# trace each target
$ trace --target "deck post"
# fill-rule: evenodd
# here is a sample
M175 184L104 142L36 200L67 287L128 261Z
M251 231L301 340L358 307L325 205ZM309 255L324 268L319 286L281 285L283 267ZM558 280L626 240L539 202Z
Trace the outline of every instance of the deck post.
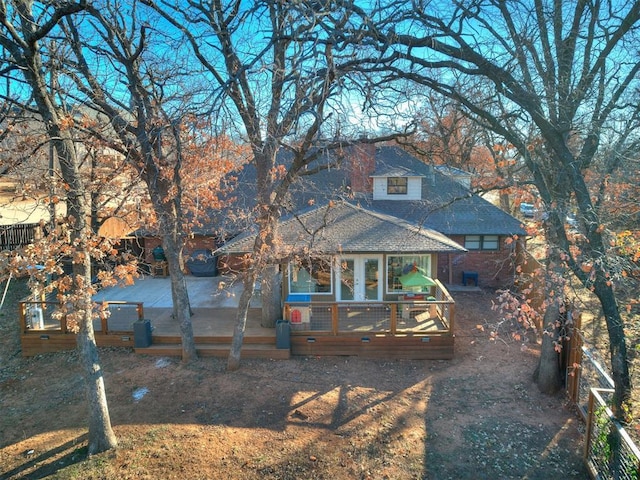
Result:
M397 316L398 304L393 302L390 306L390 332L392 335L396 335L397 329Z
M594 411L595 397L592 389L590 389L589 393L587 409L586 418L586 424L585 439L583 453L585 459L589 458L592 436L594 417Z
M567 380L567 390L569 398L577 405L579 402L579 389L581 373L580 367L582 364L582 339L580 334L575 328L571 335L571 339L569 343L569 357L566 374ZM579 367L574 368L574 364ZM570 373L569 369L573 369Z
M108 323L107 316L105 315L100 315L101 325L102 334L106 335L107 333L108 335Z
M26 311L26 303L24 302L20 302L19 314L20 328L22 333L24 334L27 332Z
M339 331L338 326L339 314L338 305L337 303L333 303L331 307L332 329L332 334L337 337Z

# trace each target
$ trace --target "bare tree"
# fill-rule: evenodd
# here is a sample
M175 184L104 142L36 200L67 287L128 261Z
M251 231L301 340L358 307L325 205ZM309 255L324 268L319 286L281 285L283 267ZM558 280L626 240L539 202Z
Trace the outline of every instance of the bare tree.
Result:
M211 2L192 0L180 5L166 1L143 0L163 15L189 42L193 51L210 78L210 91L216 95L219 114L226 113L226 125L233 125L250 146L257 175L257 206L255 217L259 230L253 250L252 264L244 274L244 288L240 301L228 369L238 369L249 301L254 293L255 285L265 268L271 269L263 278L263 324L272 324L279 315L280 305L268 300L276 297L270 294L278 256L278 223L289 187L306 165L317 159L322 152L342 146L345 136L344 105L360 101L362 89L354 76L359 46L347 46L343 41L344 31L353 27L352 21L361 22L360 17L335 3L311 1L289 2L256 1L252 2L215 0ZM281 150L290 153L291 164L278 164L278 154Z
M73 257L73 271L66 286L72 286L70 294L60 293L65 302L71 304L72 310L68 317L71 326L76 325L80 360L85 377L89 412L89 455L116 447L116 439L111 426L105 392L103 373L99 360L93 330L93 311L91 275L91 261L96 239L88 221L91 211L88 201L88 196L82 176L79 157L69 123L69 113L61 107L52 91L48 88L45 65L48 52L42 49L42 41L56 30L62 19L83 9L82 4L73 2L61 2L55 5L45 3L36 5L31 1L16 0L10 2L0 1L0 42L7 54L3 60L9 66L4 73L15 81L14 71L21 75L25 86L21 91L31 97L32 104L42 120L46 133L56 152L60 168L60 173L67 187L66 196L67 216L61 227L63 231L57 238L66 245L66 251ZM59 273L56 262L49 262L45 268L53 269L52 273Z
M188 130L198 123L192 113L196 100L187 86L189 70L181 70L185 63L168 48L172 41L150 25L150 17L140 18L136 1L128 2L125 9L123 3L107 1L87 6L86 11L90 16L85 18L67 18L64 25L67 40L74 55L66 61L73 72L74 84L84 99L107 119L110 126L108 130L91 129L90 133L121 155L137 172L146 185L156 217L157 227L167 260L171 283L174 317L179 325L182 339L182 359L187 362L197 357L191 319L191 311L183 265L183 251L187 234L184 202L186 194L185 178L190 159L195 155L206 159L212 152L208 146L194 152L193 136L188 136ZM106 61L111 68L101 70L94 67ZM125 87L113 93L113 85L119 83ZM209 165L212 170L217 167L211 158ZM217 172L217 179L224 175L224 170ZM208 180L202 184L211 185Z
M479 126L468 118L464 110L455 102L440 95L433 93L425 96L425 106L419 109L420 123L418 132L408 145L409 148L415 148L418 155L425 158L427 162L439 165L445 165L471 172L476 172L483 167L483 160L487 160L478 152L483 146L481 140L481 132Z
M524 161L549 216L549 240L565 267L599 298L607 324L615 391L616 415L622 416L631 388L624 329L615 288L620 277L609 255L612 236L602 212L604 197L601 193L609 175L618 168L623 158L638 150L640 111L638 96L640 64L638 55L640 16L640 2L588 1L566 2L509 2L498 0L463 2L417 1L407 5L403 2L387 2L385 20L359 33L358 42L366 38L379 49L369 71L386 75L377 86L384 88L399 80L414 82L459 102L476 121L500 135L516 149ZM577 210L580 236L571 235L564 220L569 209ZM606 167L599 170L597 184L588 184L585 178L598 172L594 168L597 159L606 157ZM402 27L410 23L411 31Z

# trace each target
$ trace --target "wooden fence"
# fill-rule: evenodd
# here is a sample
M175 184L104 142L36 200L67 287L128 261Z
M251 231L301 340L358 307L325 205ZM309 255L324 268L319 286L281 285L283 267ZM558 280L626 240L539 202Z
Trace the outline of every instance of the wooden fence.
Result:
M37 229L39 228L39 224L15 224L13 225L0 226L0 250L13 250L28 245L34 241Z

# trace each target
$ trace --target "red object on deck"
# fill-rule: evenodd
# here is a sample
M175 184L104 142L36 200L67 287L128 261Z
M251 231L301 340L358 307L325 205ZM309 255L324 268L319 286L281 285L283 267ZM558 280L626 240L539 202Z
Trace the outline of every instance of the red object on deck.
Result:
M291 312L291 323L294 324L298 324L302 323L302 312L298 309L293 309Z

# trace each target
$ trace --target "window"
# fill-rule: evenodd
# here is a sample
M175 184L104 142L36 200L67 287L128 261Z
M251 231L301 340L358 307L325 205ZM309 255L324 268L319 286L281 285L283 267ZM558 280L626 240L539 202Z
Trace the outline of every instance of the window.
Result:
M465 245L464 245L467 250L480 250L481 248L481 236L477 235L468 235L466 236L465 237Z
M430 287L426 286L421 288L412 287L411 289L404 288L399 278L415 270L422 274L426 277L430 277L431 267L431 255L394 255L387 257L387 292L392 293L424 291L429 291Z
M498 235L466 235L465 238L465 248L469 250L499 250L499 239Z
M498 250L499 248L499 240L497 235L486 235L488 236L483 236L482 247L483 250Z
M388 177L387 180L387 194L393 195L396 194L401 194L406 195L408 192L408 177Z
M332 293L332 279L331 260L328 258L303 258L289 264L289 293L305 293L328 294Z

